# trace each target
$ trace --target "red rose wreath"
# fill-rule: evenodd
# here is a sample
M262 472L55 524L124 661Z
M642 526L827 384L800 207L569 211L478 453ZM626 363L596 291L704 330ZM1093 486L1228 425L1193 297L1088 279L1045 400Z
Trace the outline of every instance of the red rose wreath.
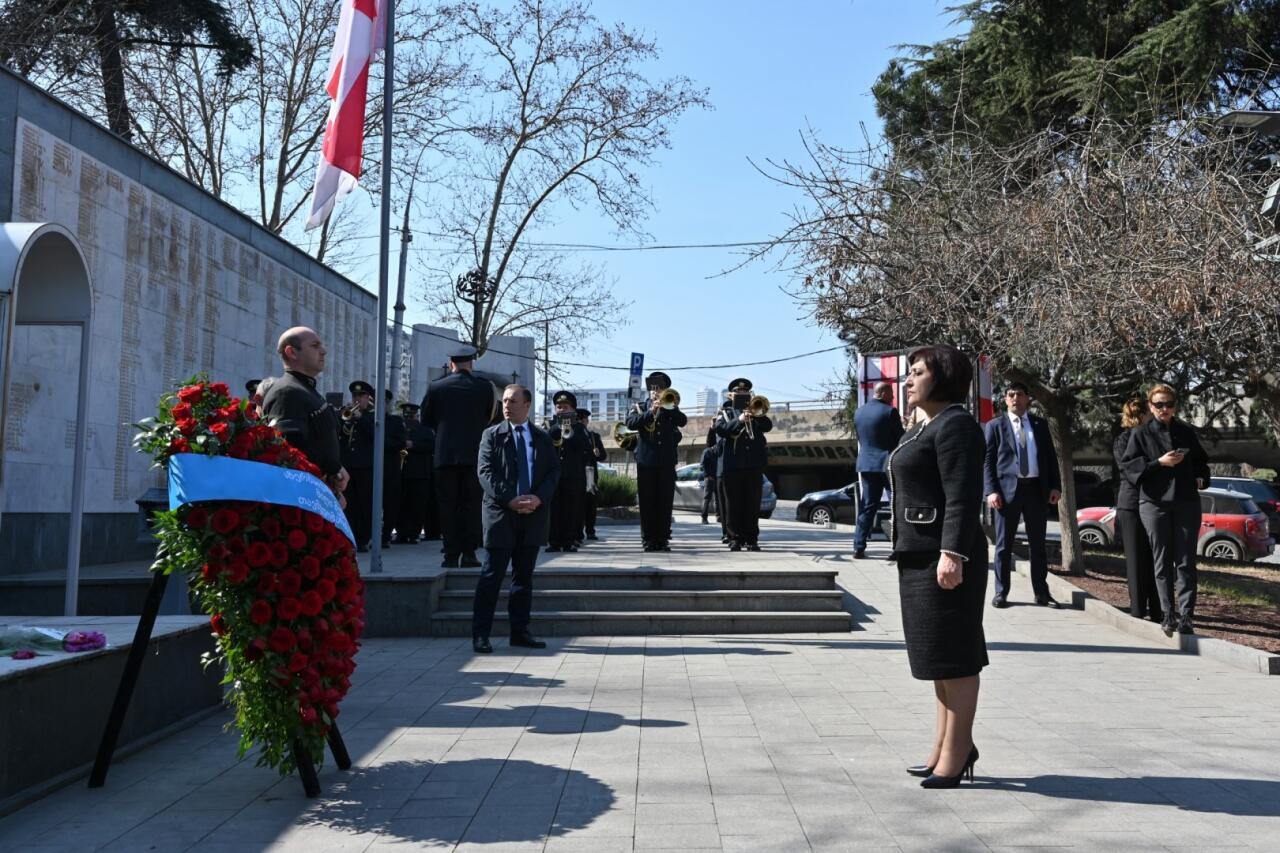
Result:
M216 636L217 652L206 663L222 663L228 700L235 710L241 756L257 745L260 751L258 762L288 774L296 768L291 746L298 741L318 766L323 761L325 737L348 690L364 622L363 587L351 542L335 525L319 515L287 505L219 500L157 513L155 527L159 543L154 571L186 573ZM320 477L321 472L272 427L260 422L249 403L230 396L226 385L195 378L161 400L158 415L139 423L135 445L163 467L179 452L223 456L304 471Z

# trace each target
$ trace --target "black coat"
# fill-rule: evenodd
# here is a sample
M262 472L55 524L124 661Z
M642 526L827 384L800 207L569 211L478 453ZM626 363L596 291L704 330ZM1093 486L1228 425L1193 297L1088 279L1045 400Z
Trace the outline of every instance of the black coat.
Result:
M337 433L338 415L318 391L314 378L288 370L283 376L272 381L263 400L263 407L265 420L279 429L289 443L304 454L327 475L336 475L342 465Z
M483 492L482 510L483 544L486 548L509 548L515 546L517 525L527 525L524 545L546 545L550 516L548 511L560 477L560 462L556 450L545 432L529 424L534 458L531 492L539 497L542 503L536 511L527 515L518 514L508 509L509 502L519 495L517 464L524 464L524 460L518 460L510 422L504 421L485 430L479 443L477 473Z
M458 371L431 383L422 403L422 422L436 430L434 465L438 467L449 465L476 465L480 437L489 424L494 411L495 402L492 384L465 371Z
M634 453L638 467L675 467L678 460L678 446L682 437L679 428L687 425L688 420L686 414L678 409L668 410L652 404L648 409L641 411L631 410L626 419L627 428L638 431L638 441Z
M942 411L930 421L911 428L889 459L889 478L892 495L892 539L894 552L949 552L966 556L972 551L975 533L980 530L983 499L983 453L985 445L983 431L974 418L959 404Z
M738 417L735 410L722 410L713 425L713 429L720 438L721 449L718 477L728 472L742 470L759 470L766 466L768 458L766 433L772 430L772 420L766 416L752 418L753 437L748 436L745 425Z
M588 430L592 445L592 453L590 463L593 469L598 469L599 462L604 462L607 458L607 452L603 444L602 436L597 432L592 430Z
M1199 492L1196 480L1201 478L1207 485L1211 477L1207 455L1194 430L1187 424L1175 418L1167 428L1154 418L1147 423L1130 431L1129 439L1122 462L1122 473L1138 490L1140 500L1156 502L1198 501ZM1176 467L1161 466L1157 460L1166 452L1179 448L1187 448L1190 452Z
M704 477L718 477L718 471L720 452L723 445L720 441L716 444L708 447L702 453L701 461Z
M341 432L341 448L343 465L349 470L373 469L373 456L375 417L372 409L368 409L357 419L343 424Z
M1137 512L1139 501L1137 488L1124 473L1124 457L1133 428L1121 430L1113 442L1113 457L1119 473L1115 508Z
M586 487L586 468L594 464L592 441L588 432L580 423L574 422L571 435L566 439L561 440L560 427L554 420L543 426L556 450L560 461L560 481L570 486ZM555 441L561 441L557 446Z
M432 474L435 438L434 429L418 421L407 433L409 441L414 445L409 450L401 475L406 479L428 479Z

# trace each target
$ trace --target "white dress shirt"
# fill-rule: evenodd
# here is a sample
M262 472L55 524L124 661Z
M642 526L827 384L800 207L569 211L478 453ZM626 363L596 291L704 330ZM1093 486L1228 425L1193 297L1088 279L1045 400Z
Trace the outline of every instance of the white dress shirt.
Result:
M528 480L532 490L534 465L534 454L532 438L527 421L520 424L511 423L513 443L517 440L517 434L522 434L525 446L526 460L528 471Z
M1015 442L1021 444L1022 440L1026 442L1028 461L1028 472L1027 477L1040 477L1040 472L1038 467L1037 450L1031 422L1028 413L1021 416L1015 415L1007 410L1006 414L1010 421L1015 437ZM1017 449L1015 445L1015 459L1017 455Z

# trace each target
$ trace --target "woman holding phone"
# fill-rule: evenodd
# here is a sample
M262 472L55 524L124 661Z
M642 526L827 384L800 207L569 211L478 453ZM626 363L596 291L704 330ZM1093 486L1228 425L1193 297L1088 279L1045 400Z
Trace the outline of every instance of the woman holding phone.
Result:
M922 788L955 788L966 774L971 781L978 753L972 737L979 689L979 672L989 663L982 625L988 569L987 542L982 530L984 436L976 420L964 409L973 375L970 359L952 346L919 347L908 356L909 372L904 386L908 403L923 413L920 423L912 427L889 457L888 467L892 497L892 541L898 569L903 632L911 673L917 679L933 681L936 700L936 733L927 763L906 769L909 774L923 777Z
M1157 590L1164 615L1162 627L1166 634L1192 634L1197 585L1196 556L1201 517L1199 490L1206 487L1210 478L1207 455L1192 427L1176 418L1177 398L1173 388L1159 383L1148 392L1147 401L1152 420L1131 430L1121 472L1138 491L1140 519L1151 544Z

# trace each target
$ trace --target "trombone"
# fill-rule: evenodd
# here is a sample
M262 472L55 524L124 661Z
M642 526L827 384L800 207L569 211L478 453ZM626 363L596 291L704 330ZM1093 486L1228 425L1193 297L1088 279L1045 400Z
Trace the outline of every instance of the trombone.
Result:
M752 424L751 419L764 416L768 413L770 406L770 402L767 397L760 395L753 395L750 399L746 408L744 411L750 416L744 425L744 430L750 440L756 437Z

